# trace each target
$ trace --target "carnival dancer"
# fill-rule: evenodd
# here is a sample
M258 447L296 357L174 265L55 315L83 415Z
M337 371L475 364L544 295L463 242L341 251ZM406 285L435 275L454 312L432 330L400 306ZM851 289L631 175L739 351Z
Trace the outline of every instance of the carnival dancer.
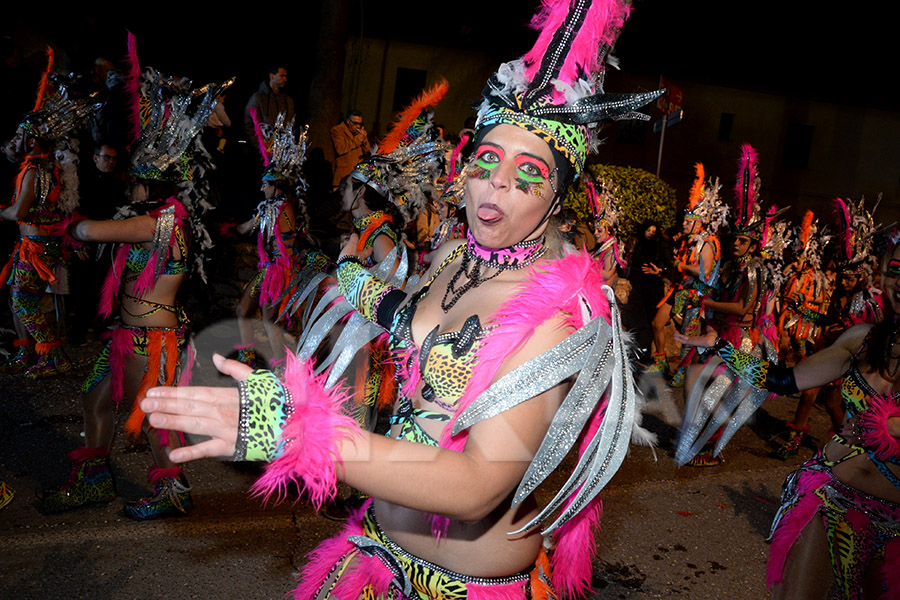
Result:
M274 364L283 364L286 338L277 323L280 307L272 304L284 296L286 286L298 269L299 239L307 235L309 227L309 218L302 198L306 187L302 174L302 166L305 159L307 132L306 126L295 141L293 123L284 123L284 115L279 115L271 131L263 132L255 109L250 107L251 114L265 168L262 177L262 188L265 198L257 207L254 217L238 227L238 232L244 234L257 229L257 249L259 257L259 271L245 286L236 307L241 344L238 348L238 360L253 367L257 366L253 329L248 319L259 308L262 313L262 321L270 346Z
M840 389L844 418L841 428L819 452L788 477L782 495L782 504L773 523L767 583L774 588L773 598L893 598L900 594L900 433L900 359L894 350L900 342L900 235L895 231L881 261L882 283L886 298L885 319L880 324L858 324L843 332L833 344L807 357L791 369L749 356L710 333L700 338L677 336L681 343L712 348L730 369L749 384L780 395L789 395L805 389L813 389L843 377ZM754 409L746 404L721 417L742 424ZM692 423L688 430L701 436L718 425L719 418L707 425L704 418Z
M100 316L108 317L118 297L120 321L82 386L85 423L85 445L68 454L72 464L69 482L57 489L43 492L40 508L50 514L94 503L111 501L116 495L109 459L114 437L116 408L127 398L131 404L124 431L133 436L146 435L156 464L147 476L155 488L150 496L125 503L125 515L138 521L185 514L194 506L183 470L169 458L169 451L184 444L183 433L150 426L138 404L150 387L189 382L192 359L185 315L175 297L191 269L191 253L207 235L192 208L198 210L199 182L193 180L194 165L187 155L203 128L217 98L232 83L205 86L206 94L194 94L189 81L171 79L149 68L141 75L133 37L129 34L130 88L135 94L134 115L139 124L139 136L131 146L131 203L118 211L117 218L107 221L77 220L68 225L68 232L79 241L117 243L111 267L100 294ZM195 146L194 159L203 152Z
M33 112L27 115L19 126L13 139L17 154L24 157L15 184L15 192L10 203L0 207L0 219L17 220L21 237L9 260L0 273L0 285L9 284L14 323L18 338L14 343L18 350L0 369L3 373L22 373L33 378L52 376L68 371L73 366L62 347L62 342L40 309L39 301L49 285L54 292L67 293L66 272L61 234L62 222L78 205L76 163L77 141L67 138L101 108L91 97L74 100L68 98L67 90L50 80L54 58L53 51L48 48L48 66L42 78Z
M392 596L415 598L485 597L548 598L586 592L591 582L592 533L600 513L597 495L624 458L634 425L636 399L612 291L604 287L596 261L583 252L564 256L550 220L585 161L592 131L584 123L628 114L659 94L605 95L595 77L627 13L625 2L546 2L536 22L543 28L537 46L524 59L505 64L485 88L465 193L469 230L466 242L445 243L422 284L406 293L377 280L364 268L353 236L339 261L338 280L344 295L368 316L391 328L392 342L402 357L398 369L401 388L390 437L361 433L352 420L325 408L341 401L314 389L308 367L289 359L284 388L268 372L251 372L245 365L216 359L220 368L241 380L245 422L258 432L252 398L291 398L293 417L286 423L275 414L271 424L284 433L281 443L268 437L263 448L249 429L237 434L240 400L235 389L157 389L143 403L158 426L188 426L182 409L195 407L194 426L214 438L204 444L172 451L176 460L231 454L271 459L276 447L284 450L256 487L265 494L281 495L290 480L300 479L316 504L331 496L337 476L375 498L350 519L343 532L317 549L302 574L297 598ZM539 508L532 490L553 471L578 437L583 458L578 472L545 508ZM219 408L236 414L218 427L210 426ZM559 508L559 517L540 534L535 528ZM563 383L580 372L568 396ZM576 90L589 95L580 99L569 94Z
M796 240L794 262L785 269L785 284L778 298L780 307L778 320L779 354L782 361L794 363L815 352L821 342L820 336L833 287L822 266L822 253L830 238L820 229L812 211L805 211ZM775 455L786 459L796 455L806 432L806 425L803 413L814 404L821 389L809 389L800 391L798 407L799 418L795 415L794 422L786 423L784 432L778 435L784 442L776 442Z
M845 330L856 324L863 323L875 324L883 319L884 302L880 290L870 291L869 284L877 269L877 258L873 250L875 236L879 228L875 225L874 215L878 202L870 213L864 206L864 197L857 203L837 197L834 201L837 227L836 240L836 261L837 281L821 323L821 345L832 345ZM786 424L786 431L775 452L779 458L786 459L796 457L804 440L810 433L808 422L815 401L824 402L834 432L839 430L843 419L840 403L840 381L828 384L817 390L804 391L801 395L792 421Z
M585 186L593 214L594 234L597 244L593 254L601 264L601 272L610 287L616 289L618 278L619 269L626 269L626 264L620 251L620 245L617 233L619 222L619 208L615 198L615 191L609 187L606 182L600 182L596 187L592 181L587 180Z
M718 198L719 182L718 178L706 180L703 165L698 162L695 166L696 175L685 211L683 226L684 236L676 255L675 268L681 274L681 279L659 305L652 324L656 351L650 372L664 372L668 371L665 348L665 327L669 320L674 320L677 331L689 335L700 334L703 314L701 301L715 290L718 282L721 252L718 230L725 221L727 209ZM682 362L677 369L671 384L677 388L683 385L687 365L690 361L687 349L682 348Z
M750 145L745 143L741 148L735 191L735 210L729 213L729 228L732 239L731 257L722 267L719 286L713 293L702 300L703 309L708 317L706 326L728 342L748 353L777 362L778 358L775 347L760 330L760 313L770 310L772 293L765 293L774 287L774 281L767 281L773 269L767 269L761 252L764 241L774 243L768 235L771 222L781 213L770 211L765 217L761 206L757 151ZM687 464L697 467L715 466L721 463L722 457L714 452L714 445L718 438L718 431ZM687 369L685 393L690 406L692 394L697 392L695 384L703 366L696 364ZM778 246L783 250L783 243Z

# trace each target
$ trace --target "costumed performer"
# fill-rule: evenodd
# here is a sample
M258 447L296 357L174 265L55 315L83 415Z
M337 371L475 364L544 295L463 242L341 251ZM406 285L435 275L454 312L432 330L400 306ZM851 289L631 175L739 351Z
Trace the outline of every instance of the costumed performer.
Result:
M68 138L101 108L92 97L73 100L68 97L68 90L50 79L53 70L54 54L48 47L48 65L39 85L34 111L24 117L12 141L18 154L24 157L15 181L15 191L10 203L0 206L0 219L18 221L20 237L9 260L0 272L0 285L9 284L10 300L17 337L13 345L19 350L0 367L2 373L22 373L32 378L50 377L70 370L72 365L55 330L41 311L40 300L48 287L55 293L68 293L62 234L63 221L78 205L76 164L77 140Z
M683 237L676 255L675 266L680 279L658 305L656 314L652 322L655 349L654 363L647 371L667 373L668 366L665 348L665 325L672 319L678 331L688 335L700 334L703 319L702 300L715 291L718 281L721 253L721 247L718 232L727 215L727 209L718 197L719 178L705 180L705 172L702 164L698 162L695 166L696 177L690 193L683 220ZM687 349L681 348L682 361L676 370L671 383L675 387L683 386L687 365L690 361Z
M158 427L189 427L214 439L172 452L174 460L233 454L275 460L255 488L263 494L281 496L298 479L317 505L333 495L337 477L375 498L350 519L343 533L320 545L305 568L295 597L310 598L400 595L413 598L546 598L583 593L590 587L594 529L600 515L597 494L621 464L635 428L636 398L612 290L603 286L597 262L584 252L564 256L550 220L585 161L591 140L587 123L629 115L659 94L603 94L597 75L629 8L623 1L546 2L535 23L542 27L537 46L521 60L505 64L486 86L465 196L469 230L466 241L445 243L422 284L406 293L375 279L363 266L353 236L339 261L338 278L343 294L365 314L390 328L392 343L400 355L398 378L402 390L388 438L361 432L352 420L332 412L342 394L323 395L312 385L325 379L289 358L284 388L270 374L217 358L220 368L242 380L238 388L158 388L142 403ZM576 443L582 456L575 473L548 505L540 509L532 493ZM258 438L258 416L280 432L279 440ZM559 508L559 517L541 533L535 528ZM257 411L260 399L276 413ZM566 381L578 373L568 395ZM545 547L555 547L549 560Z
M257 366L253 329L249 318L259 308L262 313L262 321L269 343L274 364L283 364L286 338L276 323L280 306L273 306L277 299L282 298L287 284L298 270L298 240L309 232L309 219L302 196L305 192L306 186L302 171L306 151L307 127L294 140L294 123L284 123L284 114L279 114L271 130L264 124L260 124L256 109L251 107L250 112L264 165L261 190L266 197L257 207L253 218L238 226L238 233L245 234L257 229L258 273L245 285L236 307L241 343L238 347L238 360L253 367Z
M878 257L874 253L874 244L878 229L874 222L874 213L878 205L877 201L871 212L864 207L864 197L857 203L837 197L834 202L837 219L835 265L837 280L820 323L820 345L831 345L847 329L858 323L876 324L882 320L884 303L880 290L871 291L868 285L877 270ZM787 423L785 435L774 453L783 460L797 456L805 438L811 433L808 424L813 405L817 401L823 401L831 422L831 431L839 431L843 418L840 403L840 381L828 384L817 390L804 391L800 397L793 420Z
M840 390L844 417L842 427L818 453L789 475L782 492L782 503L772 527L767 584L774 587L773 598L893 598L900 594L900 376L900 358L894 349L900 346L900 234L893 232L888 250L882 255L882 280L886 303L884 320L878 324L858 324L845 331L833 344L805 358L792 369L750 356L710 333L702 337L676 336L679 342L713 349L735 375L764 393L791 395L799 390L812 389L842 378ZM727 420L729 428L741 426L755 409L751 397L716 414L707 424L704 412L682 432L701 439Z
M208 237L197 217L190 210L200 211L196 196L201 185L192 180L201 151L195 145L219 94L232 83L205 86L205 93L194 94L189 81L169 79L151 68L140 74L133 36L129 34L130 90L135 93L133 115L137 120L133 134L130 198L132 203L120 209L115 219L106 221L76 220L68 225L68 232L79 241L116 243L111 267L100 293L100 315L107 318L118 298L120 321L82 386L85 423L85 446L70 452L71 472L68 483L43 493L40 506L45 513L61 512L88 504L110 502L116 495L110 464L117 408L126 397L132 403L124 431L133 436L147 435L155 465L149 469L148 480L155 486L152 495L125 503L124 515L139 521L186 514L194 506L183 470L169 458L168 451L185 443L181 432L150 426L138 403L150 387L189 382L193 354L189 344L186 316L175 297L191 269L189 252L200 245L198 239Z

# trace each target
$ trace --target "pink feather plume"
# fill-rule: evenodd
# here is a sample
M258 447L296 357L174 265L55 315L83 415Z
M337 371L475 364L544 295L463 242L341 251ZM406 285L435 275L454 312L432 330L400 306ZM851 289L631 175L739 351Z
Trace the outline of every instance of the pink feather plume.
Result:
M860 433L864 447L871 448L877 458L881 460L886 460L894 458L900 458L900 440L892 436L888 427L888 419L896 417L900 418L900 407L889 397L874 396L870 399L868 408L860 413L859 420Z
M737 205L737 220L739 224L746 225L751 222L753 215L753 208L757 202L756 192L754 182L758 175L758 154L751 144L742 144L735 190Z
M576 31L568 52L556 78L570 85L586 74L594 75L600 70L598 49L602 46L612 46L630 11L629 5L623 0L589 0L582 3L569 0L543 0L541 10L532 18L531 27L540 31L535 46L523 57L527 66L526 75L529 81L533 81L555 34L564 24L569 13L570 6L584 4L587 10L580 28ZM559 102L564 100L563 92L555 91L554 101Z
M853 257L852 245L853 231L852 219L849 208L844 200L839 197L834 199L835 211L839 221L841 246L846 260L851 260Z
M448 176L448 184L455 181L457 170L456 172L456 167L459 156L463 148L470 139L470 135L467 133L461 136L459 142L454 149L451 155L450 164L450 170Z
M264 166L269 166L269 155L264 136L263 135L261 129L258 110L254 107L249 107L249 111L253 125L255 135L258 145L258 147Z
M767 566L766 583L769 588L782 581L784 568L789 551L805 527L815 516L822 502L813 492L831 479L828 473L816 471L803 475L798 483L800 499L794 508L784 516L772 538Z
M127 35L127 55L125 60L127 71L123 88L123 95L126 104L125 113L125 121L127 125L126 147L130 148L138 139L141 133L140 96L140 80L141 74L136 45L136 37L129 31Z

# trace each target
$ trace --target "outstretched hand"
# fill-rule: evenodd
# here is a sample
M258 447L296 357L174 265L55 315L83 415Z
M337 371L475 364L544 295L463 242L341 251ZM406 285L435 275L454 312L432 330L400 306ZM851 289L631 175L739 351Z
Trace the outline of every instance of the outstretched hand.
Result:
M211 438L197 444L171 450L169 458L174 462L179 463L207 457L230 457L234 453L237 436L239 415L239 396L237 387L217 387L186 386L182 387L158 387L148 390L146 397L141 403L141 409L148 414L149 422L153 427L206 436ZM251 367L215 354L212 361L220 372L239 381L245 380L252 371Z
M676 332L674 335L674 340L679 343L689 346L694 346L702 348L709 348L714 346L719 335L714 331L710 331L701 336L689 336Z

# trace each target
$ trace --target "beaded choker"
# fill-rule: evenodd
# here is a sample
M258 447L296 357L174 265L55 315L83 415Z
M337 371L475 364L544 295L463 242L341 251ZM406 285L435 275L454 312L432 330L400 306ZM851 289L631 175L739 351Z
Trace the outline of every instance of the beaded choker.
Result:
M493 249L480 246L474 238L470 229L467 233L467 240L460 265L448 284L441 303L444 313L448 312L465 293L498 276L502 271L522 269L530 265L543 256L546 251L545 239L543 235L533 240L528 240L503 249ZM468 281L457 288L457 283L464 273ZM495 269L495 273L485 277L484 273L486 269Z

